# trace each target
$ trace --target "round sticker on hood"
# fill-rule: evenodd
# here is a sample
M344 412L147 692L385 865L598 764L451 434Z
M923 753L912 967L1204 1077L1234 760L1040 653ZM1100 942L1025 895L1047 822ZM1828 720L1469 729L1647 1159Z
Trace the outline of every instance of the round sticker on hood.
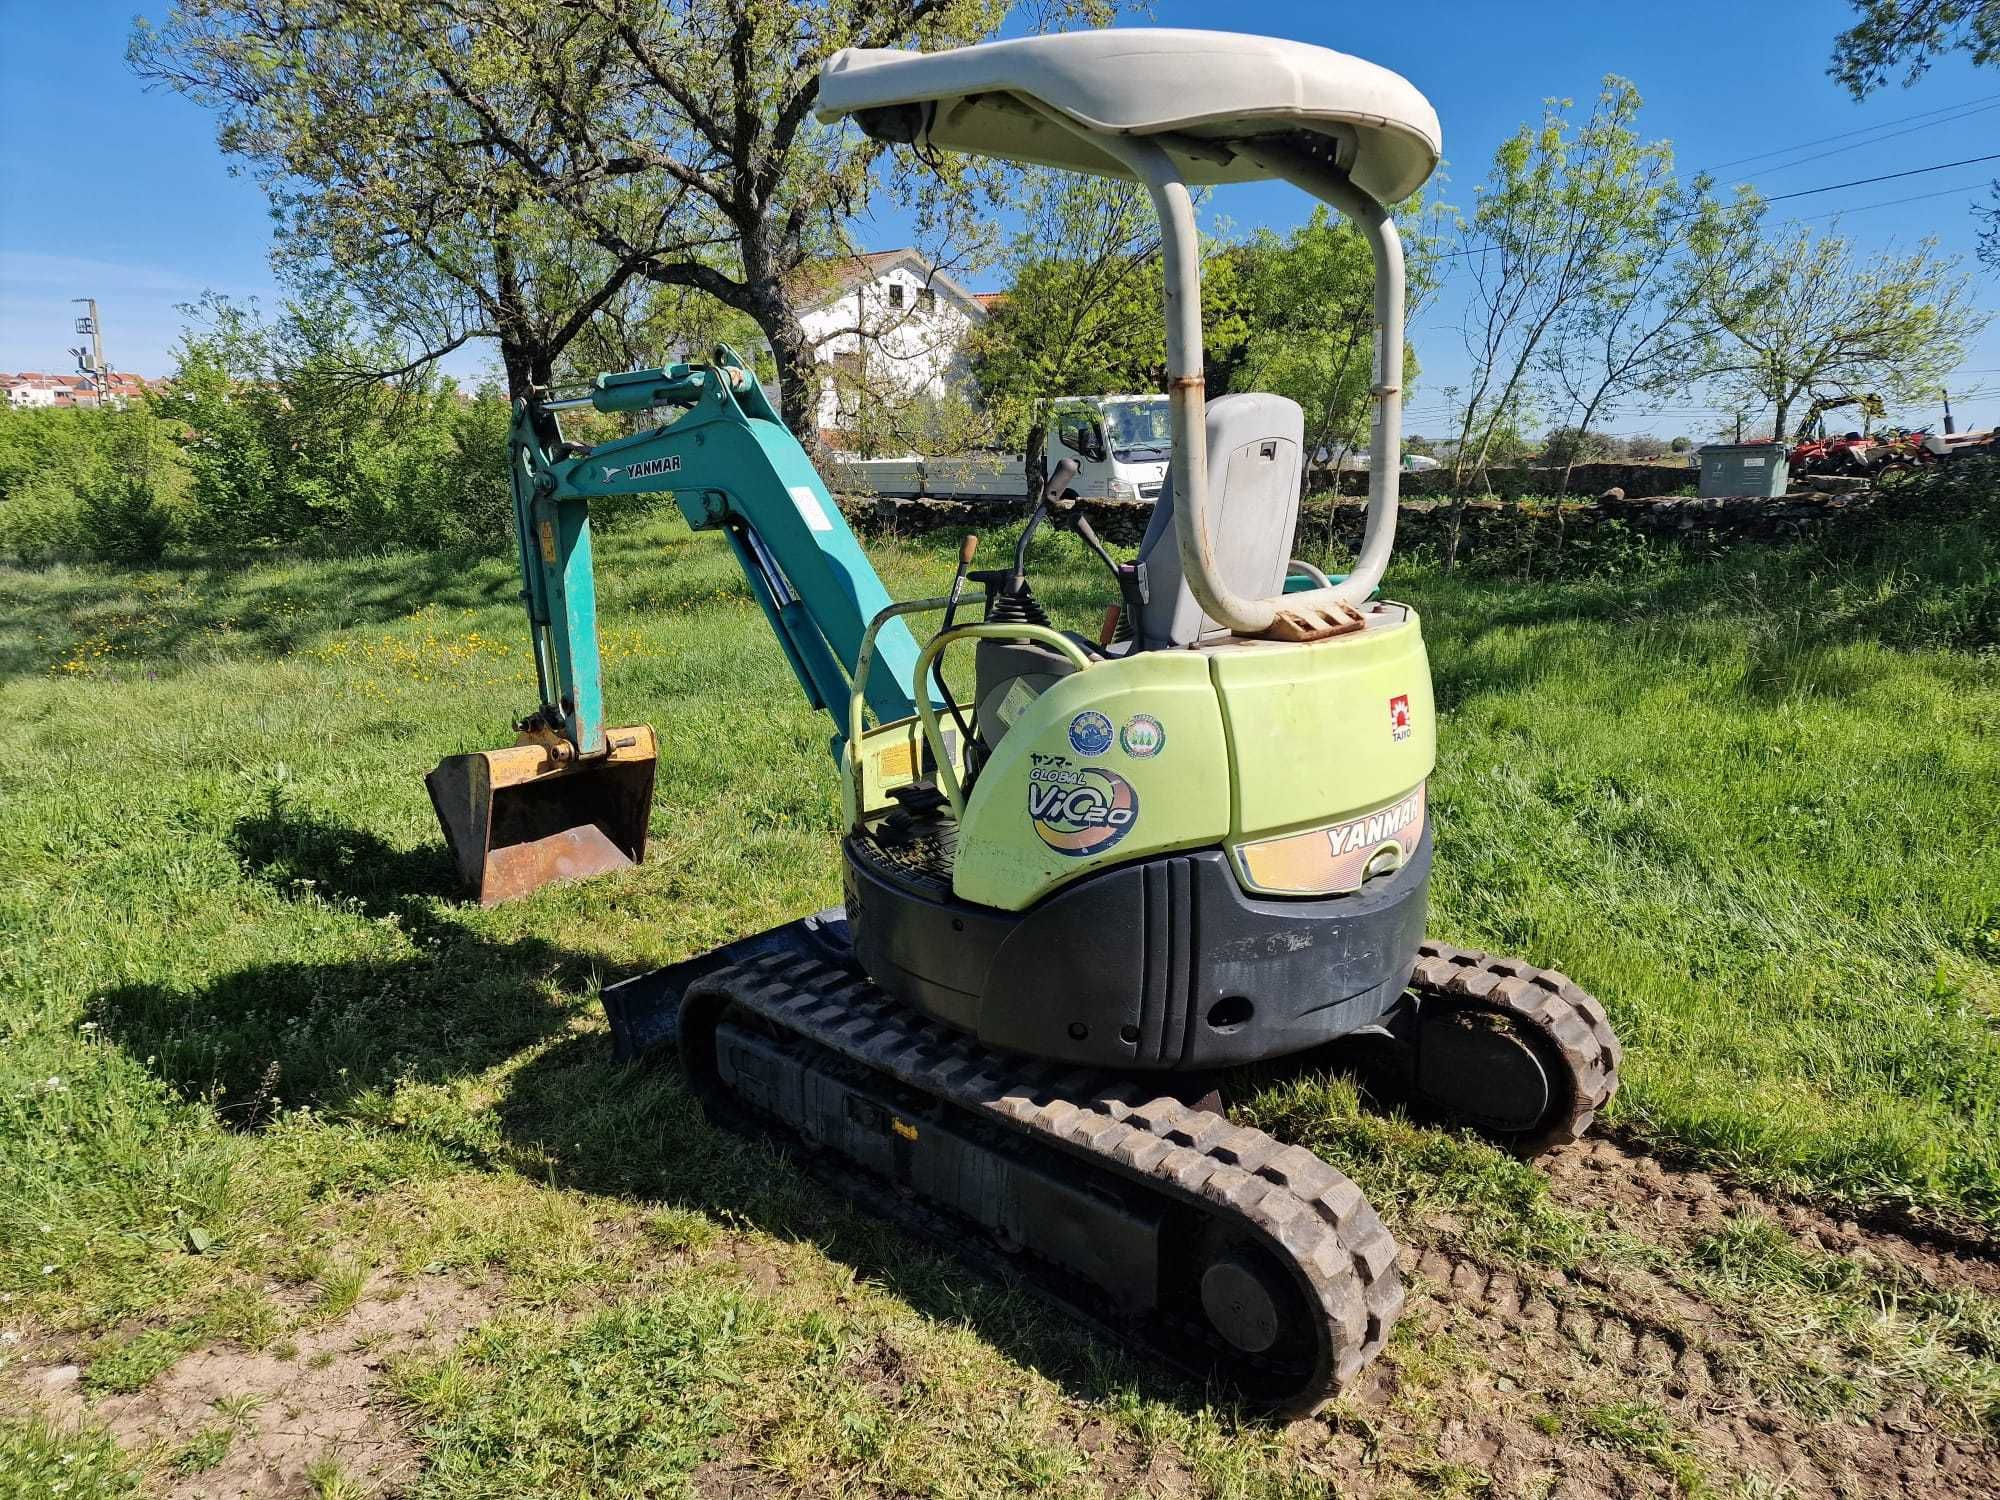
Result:
M1089 756L1100 755L1110 748L1114 737L1113 725L1106 715L1096 710L1086 710L1074 716L1068 728L1069 741L1078 754Z

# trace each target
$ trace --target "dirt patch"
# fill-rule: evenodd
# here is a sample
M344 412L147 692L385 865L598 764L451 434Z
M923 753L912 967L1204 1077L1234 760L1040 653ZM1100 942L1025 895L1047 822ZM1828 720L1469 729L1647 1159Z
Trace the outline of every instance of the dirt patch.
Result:
M2000 1297L2000 1245L1966 1236L1945 1235L1914 1225L1901 1229L1863 1221L1734 1184L1708 1172L1677 1168L1624 1142L1593 1137L1541 1159L1555 1197L1571 1207L1608 1209L1621 1225L1644 1239L1687 1239L1719 1229L1732 1217L1755 1212L1783 1227L1803 1249L1892 1264L1933 1287L1971 1289Z
M764 1500L794 1494L793 1487L754 1465L742 1462L710 1461L697 1466L688 1477L692 1492L704 1500Z
M15 1389L56 1422L99 1422L135 1453L153 1449L165 1459L204 1434L229 1428L231 1440L220 1461L196 1474L157 1474L147 1493L175 1500L246 1496L284 1500L314 1493L305 1477L308 1466L330 1459L350 1479L373 1491L390 1491L414 1475L418 1454L393 1403L383 1400L380 1375L391 1357L441 1351L490 1312L490 1297L437 1276L406 1282L378 1273L349 1312L321 1326L303 1325L263 1352L223 1344L190 1353L136 1394L90 1398L82 1391L79 1366L63 1358L20 1367L8 1378ZM291 1358L278 1357L287 1343L297 1351Z
M1759 1364L1775 1354L1729 1314L1646 1270L1565 1273L1501 1269L1438 1247L1405 1250L1410 1335L1381 1377L1352 1394L1342 1406L1362 1419L1372 1441L1395 1448L1399 1468L1472 1469L1492 1476L1496 1492L1584 1496L1682 1494L1701 1476L1763 1483L1767 1492L1801 1497L1904 1496L1942 1500L1989 1492L2000 1463L2000 1442L1942 1431L1914 1400L1867 1418L1823 1419L1793 1409L1759 1382ZM1327 1441L1352 1443L1335 1423Z

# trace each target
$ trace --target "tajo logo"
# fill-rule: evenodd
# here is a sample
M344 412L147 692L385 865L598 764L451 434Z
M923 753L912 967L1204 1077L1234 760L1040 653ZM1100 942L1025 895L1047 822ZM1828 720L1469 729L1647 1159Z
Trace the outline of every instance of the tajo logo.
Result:
M1398 741L1406 739L1411 735L1411 713L1408 695L1396 695L1390 699L1389 706L1392 738Z
M1028 783L1028 814L1039 836L1047 846L1067 856L1082 857L1099 853L1115 845L1137 821L1138 797L1130 783L1116 773L1100 767L1075 765L1063 756L1034 755Z

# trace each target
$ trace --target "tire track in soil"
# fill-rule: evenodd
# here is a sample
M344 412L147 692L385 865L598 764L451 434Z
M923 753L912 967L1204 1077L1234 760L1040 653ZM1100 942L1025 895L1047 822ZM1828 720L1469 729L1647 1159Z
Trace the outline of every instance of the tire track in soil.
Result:
M1614 1138L1594 1136L1540 1160L1556 1200L1574 1209L1608 1209L1622 1226L1645 1238L1686 1238L1723 1229L1732 1216L1757 1212L1786 1230L1804 1251L1887 1262L1937 1289L1960 1288L2000 1298L2000 1242L1912 1227L1902 1231L1732 1183L1705 1170L1681 1168Z
M1937 1500L2000 1494L2000 1440L1946 1430L1913 1392L1872 1415L1827 1417L1791 1408L1760 1379L1772 1361L1796 1358L1796 1351L1768 1346L1727 1309L1647 1269L1623 1265L1562 1270L1503 1266L1469 1255L1409 1224L1402 1263L1411 1299L1404 1315L1424 1350L1441 1336L1474 1366L1452 1372L1442 1414L1411 1419L1395 1352L1351 1393L1345 1405L1373 1424L1386 1451L1410 1440L1445 1464L1466 1464L1491 1474L1494 1495L1537 1493L1559 1498L1682 1493L1669 1464L1588 1434L1587 1412L1636 1404L1666 1414L1704 1474L1807 1500L1892 1496ZM1885 1261L1935 1287L2000 1292L2000 1259L1871 1228L1788 1200L1762 1197L1703 1172L1679 1170L1611 1140L1594 1137L1543 1159L1556 1199L1572 1208L1606 1210L1627 1233L1676 1248L1754 1209L1787 1229L1803 1250Z

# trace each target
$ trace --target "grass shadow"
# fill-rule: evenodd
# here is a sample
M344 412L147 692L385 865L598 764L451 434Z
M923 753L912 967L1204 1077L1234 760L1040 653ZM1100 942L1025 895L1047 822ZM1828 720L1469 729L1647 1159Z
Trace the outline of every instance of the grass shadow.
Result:
M448 610L481 609L511 602L518 587L507 558L483 550L392 554L332 562L157 565L137 574L96 567L68 566L38 570L0 566L0 680L40 674L63 645L86 641L104 644L117 659L143 662L158 672L175 671L200 647L218 645L276 660L341 630L382 626L407 618L424 606Z
M253 966L193 990L150 984L117 986L94 998L90 1017L189 1100L205 1101L235 1129L256 1128L285 1103L343 1112L364 1094L406 1081L434 1082L476 1073L550 1036L568 1022L567 993L589 985L596 962L534 937L496 944L449 918L439 899L457 895L452 864L442 848L397 851L372 833L288 808L275 790L261 810L236 822L230 845L252 877L287 901L357 912L381 925L384 956L325 963L289 961Z

